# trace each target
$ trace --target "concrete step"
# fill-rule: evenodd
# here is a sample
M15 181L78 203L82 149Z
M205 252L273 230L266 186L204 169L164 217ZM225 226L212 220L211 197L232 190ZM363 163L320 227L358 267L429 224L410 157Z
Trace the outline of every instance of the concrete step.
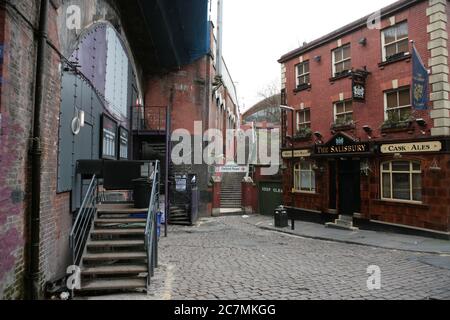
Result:
M121 229L96 229L91 232L91 235L102 235L106 236L111 235L143 235L145 232L145 228L125 228Z
M146 219L130 218L120 218L116 219L106 218L98 218L95 222L96 225L107 224L127 224L142 223L146 223Z
M146 259L147 257L147 253L143 251L141 252L122 252L100 253L88 253L83 256L83 261L96 261L117 260L139 260Z
M130 264L132 265L121 265L103 266L99 266L87 267L82 269L82 275L121 275L132 274L130 275L137 274L143 274L148 272L146 265L140 265L136 264L136 265Z
M90 240L87 244L88 249L89 248L120 248L133 247L144 246L146 241L142 240L117 240L111 241L113 240L103 241L94 241Z
M97 291L120 290L129 290L146 289L146 279L140 279L132 278L130 279L125 279L103 280L95 280L87 282L82 285L82 291Z

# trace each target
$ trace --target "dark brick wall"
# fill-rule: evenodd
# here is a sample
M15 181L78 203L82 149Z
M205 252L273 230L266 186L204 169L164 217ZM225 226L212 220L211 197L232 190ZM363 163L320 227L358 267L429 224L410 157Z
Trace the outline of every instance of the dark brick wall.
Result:
M208 54L189 65L182 67L179 71L159 76L152 76L147 79L145 102L146 106L168 106L170 102L171 89L173 89L172 122L172 131L179 129L184 129L194 134L194 122L198 121L202 122L203 130L202 134L209 129L218 129L222 131L224 139L228 128L226 119L227 113L221 108L217 107L215 99L212 99L212 87L211 83L215 75L214 62ZM201 194L201 205L200 210L202 215L206 215L210 211L207 207L211 205L210 182L210 172L211 168L205 164L200 165L187 166L179 166L174 168L177 171L187 170L198 175L198 184ZM237 107L233 103L226 89L222 86L220 91L231 111L236 113Z
M39 13L40 1L17 0L8 2L14 5L0 5L0 42L5 45L5 57L0 70L1 81L0 112L2 117L0 136L0 299L16 299L24 297L24 280L28 223L30 194L30 158L29 154L33 115L36 54L36 39L33 30L37 28ZM70 262L68 238L72 224L72 214L70 210L70 193L57 194L57 171L59 116L61 101L61 84L60 55L48 45L46 55L44 104L41 115L41 144L42 148L41 189L40 279L42 287L45 282L55 280L65 275L65 271ZM64 7L59 10L52 5L61 1L50 1L48 20L49 22L48 37L49 41L62 52L70 52L74 42L65 32ZM117 19L115 11L104 1L89 0L83 2L89 9L84 16L83 25L90 25L98 11L112 19ZM19 15L18 10L25 18Z
M31 117L33 106L33 98L34 59L36 50L32 30L12 8L7 6L0 9L1 20L0 24L2 41L5 46L5 54L2 69L2 87L0 108L2 116L2 134L0 139L0 254L2 261L0 269L0 297L7 299L16 299L22 296L23 290L26 232L25 232L27 205L29 199L28 162L29 158L28 151L30 144ZM36 24L37 9L38 1L15 1L16 6L29 19L31 23Z

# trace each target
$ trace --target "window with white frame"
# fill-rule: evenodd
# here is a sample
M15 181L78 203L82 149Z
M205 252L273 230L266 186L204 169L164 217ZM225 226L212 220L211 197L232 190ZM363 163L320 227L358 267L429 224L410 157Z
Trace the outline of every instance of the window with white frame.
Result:
M349 101L345 101L337 102L334 104L335 124L342 125L349 124L353 122L353 105L351 100L347 100Z
M346 71L351 70L351 48L350 44L348 44L334 50L333 50L332 54L333 66L333 76L339 75L340 74Z
M316 191L315 171L313 170L313 166L312 162L308 161L301 161L294 166L294 190L297 192L304 192L315 193Z
M311 128L311 120L310 109L305 109L297 112L297 130L308 128Z
M407 120L411 115L412 111L410 91L410 87L405 87L407 88L402 88L385 92L385 120L388 120L396 122L403 121Z
M381 164L381 192L383 201L384 200L411 201L420 202L422 201L422 174L420 162L408 161L392 161L383 163Z
M383 61L387 61L397 56L405 54L409 52L408 26L408 22L403 22L382 31Z
M306 86L310 84L310 74L309 61L306 61L297 65L296 66L296 85L297 89L299 87Z

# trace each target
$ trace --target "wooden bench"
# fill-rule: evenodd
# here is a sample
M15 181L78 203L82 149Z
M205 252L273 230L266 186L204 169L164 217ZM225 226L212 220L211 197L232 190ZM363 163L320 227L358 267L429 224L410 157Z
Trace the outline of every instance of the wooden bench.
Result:
M288 219L291 220L291 230L295 230L295 221L302 221L301 217L305 215L306 214L322 214L322 212L320 211L308 209L289 207L285 207L288 213Z

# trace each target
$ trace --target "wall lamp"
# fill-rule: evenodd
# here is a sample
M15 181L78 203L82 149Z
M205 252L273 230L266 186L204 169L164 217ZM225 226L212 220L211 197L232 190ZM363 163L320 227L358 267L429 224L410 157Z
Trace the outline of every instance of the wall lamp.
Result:
M361 38L358 42L360 45L365 46L366 46L367 42L367 38L363 37L365 38Z
M322 132L317 131L313 134L319 139L320 139L324 136L320 133Z
M373 131L371 127L367 125L365 125L364 127L363 125L363 130L368 134L372 133L372 131Z
M321 60L321 56L319 55L317 56L315 56L314 59L316 62L320 62Z
M425 127L427 126L427 122L422 118L418 118L420 119L416 119L416 123L421 127Z

